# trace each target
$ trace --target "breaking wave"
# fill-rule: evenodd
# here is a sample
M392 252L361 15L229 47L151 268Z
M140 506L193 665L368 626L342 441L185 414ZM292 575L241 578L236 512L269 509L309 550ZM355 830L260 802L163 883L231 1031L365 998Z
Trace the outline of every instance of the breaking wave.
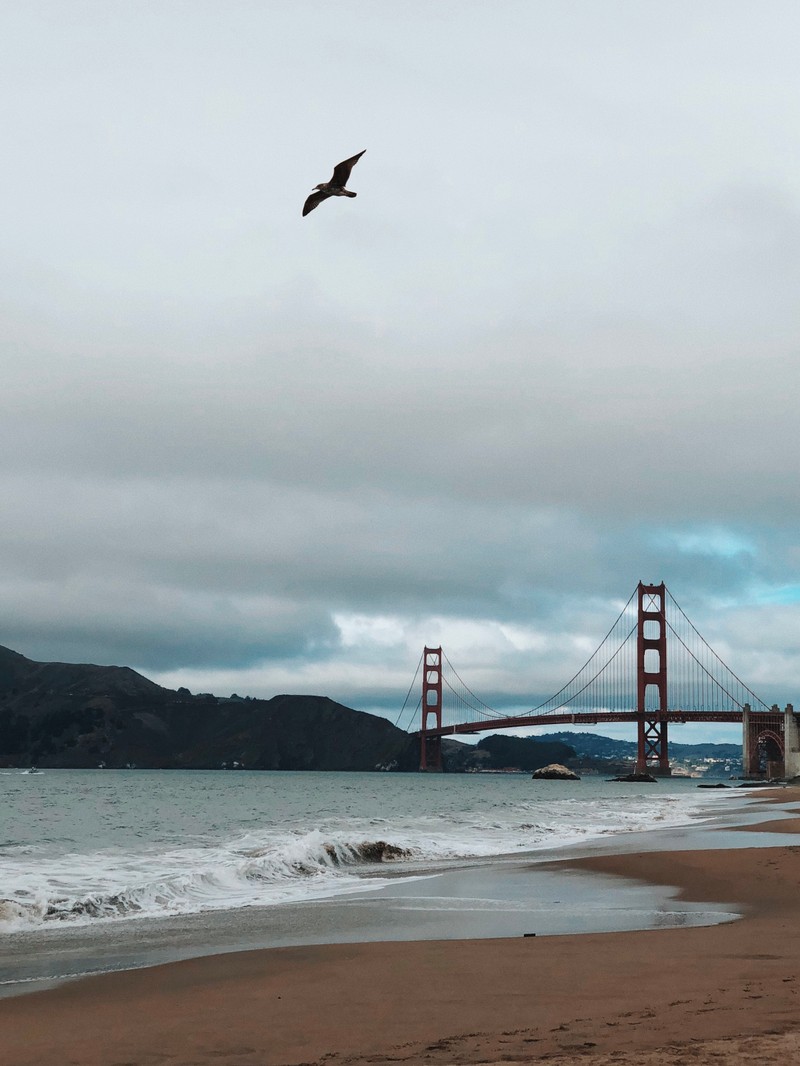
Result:
M14 898L0 899L0 931L29 928L52 922L85 923L89 921L177 914L307 899L380 887L385 879L364 876L359 867L395 864L415 857L412 849L384 840L325 840L316 832L277 847L269 845L191 849L122 860L116 869L105 855L68 857L57 881L64 883L79 877L77 862L85 868L84 877L97 885L94 891L78 894L60 894L50 878L33 890L23 890ZM124 877L132 883L119 884Z

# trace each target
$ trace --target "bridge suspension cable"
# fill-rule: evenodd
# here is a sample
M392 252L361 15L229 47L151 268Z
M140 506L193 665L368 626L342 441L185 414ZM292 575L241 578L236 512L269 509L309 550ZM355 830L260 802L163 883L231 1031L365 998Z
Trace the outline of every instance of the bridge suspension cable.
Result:
M594 710L634 709L636 702L635 666L636 660L636 642L633 638L636 631L635 589L599 646L576 674L558 692L525 714L557 713L567 706L576 711L590 708ZM442 659L448 668L442 679L446 695L443 717L451 724L482 720L508 719L507 713L493 708L483 701L463 680L445 654Z
M534 707L528 714L555 713L567 706L574 706L580 696L588 696L594 683L599 682L595 690L591 691L591 699L581 701L581 709L586 702L602 709L634 709L636 698L635 667L636 645L632 638L636 632L637 624L633 602L637 593L635 589L615 621L593 654L563 687L551 697Z
M667 605L674 608L674 618L666 617L667 628L690 657L688 662L673 654L670 663L670 705L692 707L699 710L719 710L728 701L741 709L746 702L754 708L769 710L769 706L737 676L699 632L670 592L666 589ZM711 670L708 662L718 664L722 671L721 677Z
M409 700L416 684L423 661L424 652L420 657L418 661L414 676L402 706L398 714L394 723L395 727L399 727L399 724L409 704ZM421 697L416 701L415 717L421 706Z
M459 675L444 652L443 659L458 684L451 684L447 674L442 675L443 686L447 688L454 698L456 704L459 708L468 709L487 719L504 717L503 713L495 710L485 703L470 689Z

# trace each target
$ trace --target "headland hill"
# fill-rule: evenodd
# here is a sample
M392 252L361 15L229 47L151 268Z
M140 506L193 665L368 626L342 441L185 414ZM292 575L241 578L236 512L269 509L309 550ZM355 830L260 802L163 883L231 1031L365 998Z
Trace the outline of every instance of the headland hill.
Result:
M419 741L382 717L345 706L325 696L280 694L268 699L191 693L187 688L166 689L128 667L34 661L0 645L0 766L58 768L224 769L350 771L418 771ZM473 744L444 739L443 761L446 772L519 770L527 773L556 761L584 773L613 773L630 771L636 744L588 734L559 733L534 739L495 734ZM680 745L682 759L711 776L725 776L741 751L735 745Z

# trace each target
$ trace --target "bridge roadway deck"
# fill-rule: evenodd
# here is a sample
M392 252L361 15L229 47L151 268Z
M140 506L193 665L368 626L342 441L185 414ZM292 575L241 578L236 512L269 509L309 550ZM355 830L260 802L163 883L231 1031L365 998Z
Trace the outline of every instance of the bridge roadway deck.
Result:
M584 712L553 714L528 715L489 719L434 728L424 731L426 736L448 736L479 733L489 730L545 725L596 725L615 722L637 722L641 716L635 711L614 712ZM646 722L663 722L679 724L698 722L742 722L742 711L701 711L671 710L667 712L648 712L645 717ZM421 730L413 735L423 734Z

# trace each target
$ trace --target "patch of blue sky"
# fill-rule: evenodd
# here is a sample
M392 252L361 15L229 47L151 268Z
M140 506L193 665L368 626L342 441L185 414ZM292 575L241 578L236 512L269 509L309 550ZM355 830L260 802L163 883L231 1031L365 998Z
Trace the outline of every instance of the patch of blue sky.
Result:
M675 530L662 530L654 533L652 538L656 546L662 550L676 550L684 554L728 559L745 554L753 556L758 552L753 541L742 535L720 527L704 527L706 528Z
M779 605L791 605L800 603L800 584L787 584L782 586L772 587L766 587L762 589L756 590L754 599L757 604L762 605L770 604Z

